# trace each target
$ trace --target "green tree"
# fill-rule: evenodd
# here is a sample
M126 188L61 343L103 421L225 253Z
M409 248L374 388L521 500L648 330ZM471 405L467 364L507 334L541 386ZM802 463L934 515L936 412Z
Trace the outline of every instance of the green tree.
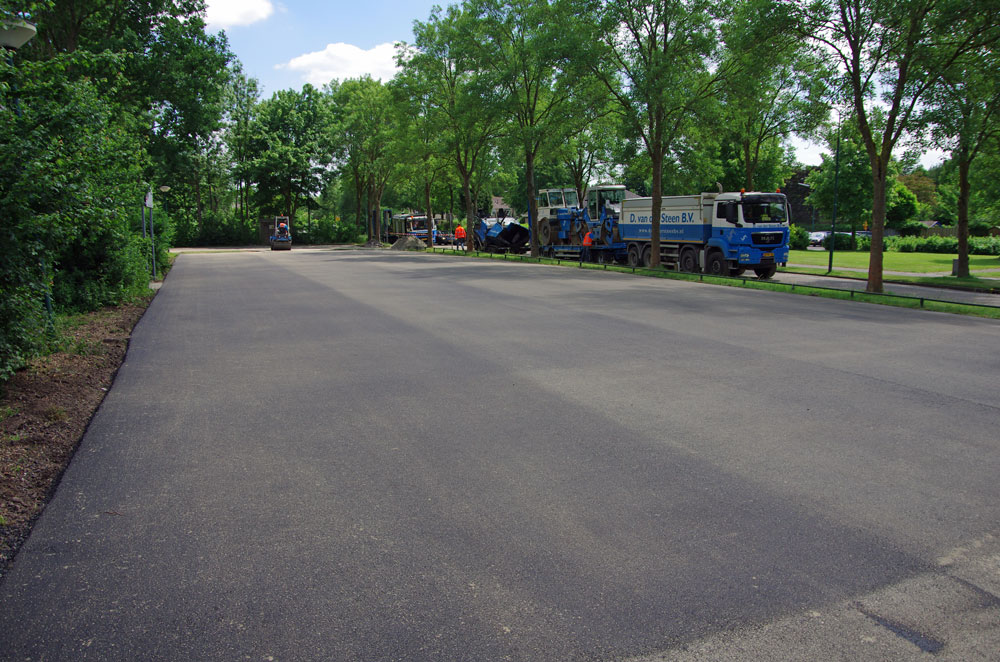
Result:
M938 73L948 69L966 54L982 48L995 38L995 27L1000 21L1000 6L993 0L817 0L807 4L784 0L789 13L798 19L805 35L816 42L841 73L839 81L839 94L853 109L872 169L872 231L868 291L883 292L883 237L885 225L887 192L893 151L904 136L918 132L923 125L922 109L929 93L938 82Z
M767 168L784 161L782 144L793 136L812 137L827 118L829 110L825 97L830 73L818 57L806 49L806 45L789 33L782 33L764 48L743 49L739 47L740 35L731 35L729 40L738 46L729 49L726 56L731 61L729 68L741 72L721 85L719 94L723 107L723 130L727 140L738 146L734 159L742 171L742 181L731 189L757 190L756 176L762 164ZM726 25L725 32L730 33L744 30L746 25L753 25L756 13L769 9L772 5L748 2L737 5L738 15ZM785 178L778 175L778 184ZM769 180L766 188L772 188Z
M259 90L257 80L246 76L237 64L228 87L225 140L232 167L232 177L236 187L236 211L244 226L251 226L253 215L251 209L251 202L254 183L252 176L254 131L259 101Z
M322 177L330 152L325 143L328 115L322 95L307 83L301 91L281 90L259 105L254 133L256 140L252 173L257 185L257 204L263 212L283 215L293 218L297 209L308 195L318 194L322 187Z
M578 10L580 3L569 0L502 2L498 0L473 0L466 6L477 22L476 38L471 41L477 48L478 66L486 72L492 85L501 91L500 108L506 111L511 123L509 131L522 150L526 172L527 196L531 218L538 222L535 177L536 160L543 147L555 147L576 131L572 126L586 124L590 109L600 105L605 95L603 89L589 83L586 71L576 64L581 56L586 57L587 31L581 28ZM531 254L537 257L539 253L538 231L531 234Z
M396 150L401 167L399 172L403 178L413 182L419 203L428 219L434 219L433 190L443 180L451 163L442 136L444 120L441 110L432 103L431 97L432 89L431 82L424 76L426 72L414 67L402 69L391 84L396 107L402 110L396 123L398 144ZM429 248L433 242L432 233L428 232L427 241Z
M462 185L468 236L472 236L476 212L474 185L477 175L493 148L493 142L500 134L503 127L501 116L501 98L497 89L480 68L472 42L479 36L474 16L452 5L444 14L436 7L427 22L416 22L414 26L415 42L413 49L407 49L401 63L404 68L416 68L429 85L429 103L441 113L444 139Z
M957 218L958 254L957 276L969 278L969 208L971 193L970 173L973 163L986 147L1000 138L1000 82L997 78L997 72L1000 67L1000 57L994 49L983 49L966 53L955 61L941 76L941 81L929 94L935 138L950 145L952 158L957 166L958 180Z
M826 217L832 217L835 194L837 202L837 222L839 227L849 227L852 232L860 229L871 213L871 191L872 181L870 161L855 122L846 121L829 130L826 135L827 147L830 153L822 155L822 164L808 175L806 182L811 188L806 202ZM839 143L839 158L837 155Z
M375 213L380 207L382 194L395 165L390 150L394 136L391 118L392 101L390 89L368 75L358 79L349 79L330 87L337 119L336 136L331 139L338 144L340 171L352 177L358 227L364 212L365 226L370 241L377 241L379 234L378 220Z
M595 64L595 72L618 103L623 123L629 133L640 140L648 156L651 167L652 208L651 253L646 259L653 268L660 265L660 213L665 158L706 100L714 96L718 84L728 72L723 65L713 69L708 65L717 59L721 38L718 21L712 10L719 5L706 0L648 0L632 2L611 2L602 4L598 27L605 46L601 60Z

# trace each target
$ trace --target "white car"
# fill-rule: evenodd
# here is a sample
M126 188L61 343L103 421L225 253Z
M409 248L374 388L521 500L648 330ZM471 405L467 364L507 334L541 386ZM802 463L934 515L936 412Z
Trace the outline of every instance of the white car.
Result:
M826 237L829 236L829 232L823 231L818 231L809 233L809 246L821 246Z

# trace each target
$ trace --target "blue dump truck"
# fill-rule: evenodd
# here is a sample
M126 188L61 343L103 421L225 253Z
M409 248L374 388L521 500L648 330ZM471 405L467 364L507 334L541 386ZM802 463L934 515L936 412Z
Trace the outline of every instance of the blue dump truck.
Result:
M739 275L750 269L760 278L771 278L778 266L788 260L789 209L786 197L782 193L730 192L662 197L660 214L660 256L662 265L679 271L708 273L718 275ZM584 208L561 208L545 209L546 215L537 225L540 246L543 255L600 262L614 261L632 266L650 266L652 251L652 198L626 198L623 186L593 188L588 194L588 206Z

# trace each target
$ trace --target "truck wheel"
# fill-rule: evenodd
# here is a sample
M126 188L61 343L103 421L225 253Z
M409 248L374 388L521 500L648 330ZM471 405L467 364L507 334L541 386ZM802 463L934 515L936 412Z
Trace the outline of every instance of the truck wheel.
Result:
M640 255L639 250L637 246L633 244L628 247L627 260L628 266L634 268L640 266Z
M694 250L690 249L685 249L680 256L680 270L684 272L693 273L697 272L698 270L697 256Z
M542 245L550 245L552 242L552 229L548 220L544 220L540 225L539 230L539 240Z
M710 254L706 263L706 273L719 276L725 276L729 274L729 271L726 262L721 253L718 252L714 252Z
M651 265L651 246L645 246L642 251L641 258L641 263L644 268L649 268Z
M755 268L754 271L758 278L762 280L772 278L776 273L777 266L769 266L767 267Z

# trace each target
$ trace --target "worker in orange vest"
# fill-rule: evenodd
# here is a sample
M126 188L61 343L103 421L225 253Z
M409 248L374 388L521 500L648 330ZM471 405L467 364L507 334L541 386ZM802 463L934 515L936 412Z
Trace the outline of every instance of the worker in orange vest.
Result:
M593 245L593 239L591 233L587 232L584 237L582 243L583 248L581 258L588 261L590 260L590 249Z
M465 228L460 224L456 227L455 232L456 244L459 249L465 249L466 232Z

